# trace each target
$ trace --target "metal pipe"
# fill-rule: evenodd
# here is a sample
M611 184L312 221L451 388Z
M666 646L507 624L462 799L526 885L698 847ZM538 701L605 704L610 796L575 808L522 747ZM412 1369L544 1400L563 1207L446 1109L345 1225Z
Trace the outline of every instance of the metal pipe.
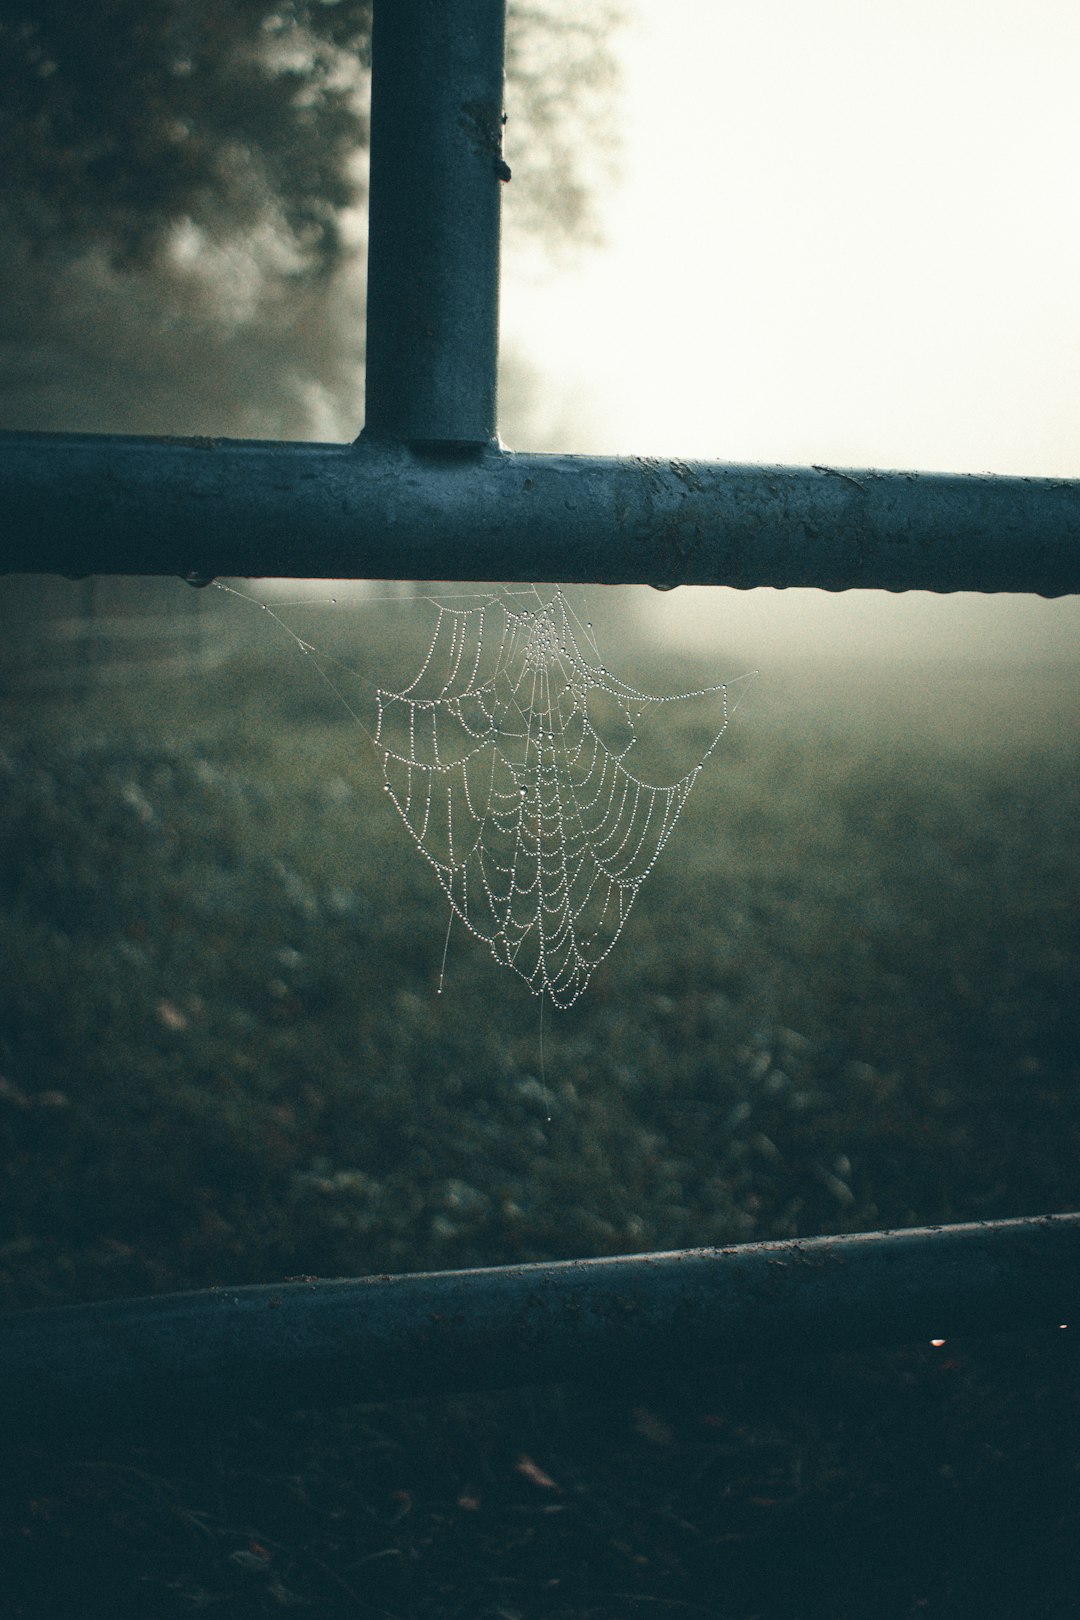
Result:
M401 445L365 441L356 446L12 433L0 434L0 572L132 574L484 580L752 586L1033 592L1054 596L1080 591L1080 481L516 454L493 449L469 459L418 454Z
M373 19L366 373L366 436L459 447L482 447L495 439L498 324L500 191L509 174L502 151L505 4L499 0L376 0Z
M124 1421L146 1424L561 1380L665 1375L689 1362L712 1369L727 1363L1005 1330L1051 1328L1080 1319L1080 1214L481 1270L291 1283L19 1312L0 1317L0 1436Z

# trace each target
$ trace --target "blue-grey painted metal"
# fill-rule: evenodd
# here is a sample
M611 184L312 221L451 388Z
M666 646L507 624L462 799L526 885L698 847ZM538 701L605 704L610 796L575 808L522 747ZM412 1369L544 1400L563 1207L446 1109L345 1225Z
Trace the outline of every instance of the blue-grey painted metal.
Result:
M691 1357L709 1367L762 1356L780 1357L999 1330L1080 1327L1080 1214L472 1271L303 1282L20 1312L0 1318L0 1435L123 1421L154 1423L567 1379L665 1374Z
M752 586L1033 592L1053 596L1080 591L1080 481L517 454L493 448L473 457L424 454L400 445L363 440L354 446L0 433L0 571L187 575L494 580Z
M509 171L502 154L504 30L504 0L378 0L374 7L367 298L366 432L369 436L463 447L483 446L496 438L500 193Z
M1080 591L1080 483L1074 481L510 454L495 445L499 195L508 174L501 154L503 0L376 0L374 37L366 429L356 446L0 434L0 571L136 574L452 579L1035 592L1050 596ZM182 1421L253 1411L666 1367L689 1354L718 1362L1076 1319L1080 1302L1080 1215L482 1271L252 1288L10 1314L0 1319L0 1438L98 1423Z

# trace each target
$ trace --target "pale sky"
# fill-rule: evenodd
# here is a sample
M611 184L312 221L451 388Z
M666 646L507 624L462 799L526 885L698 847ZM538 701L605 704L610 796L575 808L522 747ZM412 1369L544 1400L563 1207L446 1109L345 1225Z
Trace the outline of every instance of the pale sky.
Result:
M547 417L566 421L564 448L711 459L1078 476L1080 467L1080 4L1068 0L631 0L622 37L621 182L606 187L599 207L607 245L562 268L543 270L508 243L503 284L503 339L540 369ZM1030 603L1031 626L1065 648L1080 626L1076 605ZM851 593L827 610L837 622L867 618ZM987 608L991 628L1007 604L967 599L967 616ZM774 593L754 593L760 614Z

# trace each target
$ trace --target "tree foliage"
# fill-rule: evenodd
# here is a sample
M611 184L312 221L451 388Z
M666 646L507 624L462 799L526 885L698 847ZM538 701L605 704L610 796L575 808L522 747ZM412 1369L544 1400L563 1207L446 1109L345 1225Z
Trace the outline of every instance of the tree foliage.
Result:
M340 252L339 214L360 196L355 154L366 145L367 121L361 91L370 33L371 0L284 0L85 0L10 0L0 30L0 167L5 205L14 226L41 247L60 246L66 251L104 240L118 264L146 262L180 220L189 220L212 236L248 228L272 210L307 261L328 269Z
M49 430L220 434L259 437L344 439L357 432L362 413L364 211L372 0L0 0L0 426ZM509 230L548 247L589 236L590 208L610 153L611 28L618 16L614 0L578 8L573 0L521 0L510 7L508 30L508 151L514 175L504 199Z
M6 0L0 16L0 203L10 229L42 251L69 255L98 244L118 266L145 264L162 250L182 223L212 241L272 224L292 269L329 272L343 256L342 216L363 201L363 156L367 143L366 72L370 54L371 0L72 0ZM558 0L512 8L509 46L512 110L521 127L520 156L534 199L524 217L559 234L580 229L584 221L597 132L596 96L611 72L603 34L612 14L604 5L584 19Z

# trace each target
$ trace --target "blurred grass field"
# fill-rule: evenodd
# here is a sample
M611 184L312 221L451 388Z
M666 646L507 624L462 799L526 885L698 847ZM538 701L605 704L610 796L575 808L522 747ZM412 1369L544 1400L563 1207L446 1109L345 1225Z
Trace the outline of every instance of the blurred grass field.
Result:
M462 928L452 931L444 993L436 994L447 921L445 899L384 798L379 760L361 726L291 639L263 619L229 660L202 677L90 691L77 701L5 699L1 713L0 1307L319 1275L442 1268L1039 1213L1080 1204L1080 942L1077 937L1080 785L1075 666L800 664L762 670L704 775L612 954L572 1011L545 1015L542 1075L537 1001ZM184 1456L124 1449L87 1463L31 1452L8 1473L1 1547L16 1552L25 1594L15 1614L76 1614L88 1567L110 1587L114 1614L273 1613L294 1601L322 1613L476 1616L1058 1614L1076 1584L1080 1489L1076 1451L1064 1445L1072 1338L966 1348L948 1376L928 1349L838 1363L819 1376L794 1368L603 1401L559 1391L246 1426ZM424 647L408 618L368 611L324 618L325 643L374 679ZM605 622L611 667L663 691L740 673L637 647L626 670ZM1008 1562L1001 1534L1008 1496L1023 1486L1040 1557ZM709 743L696 718L663 738L677 772ZM557 1485L549 1490L518 1465L524 1453ZM821 1551L828 1525L845 1556Z

